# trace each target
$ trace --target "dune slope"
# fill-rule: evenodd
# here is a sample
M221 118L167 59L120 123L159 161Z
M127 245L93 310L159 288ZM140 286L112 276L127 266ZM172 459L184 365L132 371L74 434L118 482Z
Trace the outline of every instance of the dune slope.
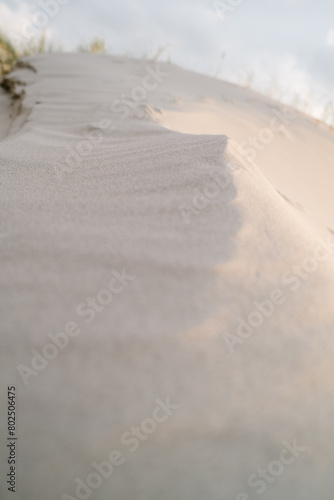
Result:
M163 103L173 95L174 73L182 81L182 70L171 66L105 56L49 54L28 59L36 71L27 68L15 69L10 78L18 81L17 91L24 89L20 110L0 146L2 234L1 253L2 324L1 347L4 385L17 384L19 411L19 499L106 498L149 500L253 499L263 487L267 499L326 500L332 498L333 438L333 330L334 236L328 230L314 231L313 224L280 194L234 140L225 135L187 134L163 126L169 112ZM116 449L120 454L109 477L93 480L89 476ZM299 446L288 453L289 461L271 466L286 446ZM269 479L259 479L259 468L269 469ZM12 498L3 484L3 495Z

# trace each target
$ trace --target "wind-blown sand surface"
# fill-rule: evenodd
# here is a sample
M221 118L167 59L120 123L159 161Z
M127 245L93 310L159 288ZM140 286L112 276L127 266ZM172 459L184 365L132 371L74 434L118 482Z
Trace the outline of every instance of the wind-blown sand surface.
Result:
M334 455L333 332L334 236L325 227L334 227L333 174L333 133L304 116L252 92L169 65L107 56L50 54L29 58L30 67L17 69L9 76L18 83L14 120L8 118L8 97L0 96L3 113L0 148L1 188L1 245L2 331L1 338L3 399L8 385L16 384L18 395L18 498L26 500L78 498L76 477L84 481L116 448L125 459L100 486L80 498L130 500L245 500L257 498L260 486L249 485L248 478L280 457L284 440L304 448L278 475L265 482L265 500L332 500ZM275 115L283 126L251 161L239 145L261 132ZM32 365L35 348L40 354L63 329L74 332L63 349L49 348L50 360ZM156 415L157 400L167 401L175 405L165 421L146 421ZM148 430L134 452L127 439L136 425ZM132 93L146 99L125 106L117 101ZM3 495L15 498L3 482ZM127 279L114 279L124 268ZM264 311L257 303L270 300ZM253 326L240 326L248 317ZM4 451L0 468L7 467Z

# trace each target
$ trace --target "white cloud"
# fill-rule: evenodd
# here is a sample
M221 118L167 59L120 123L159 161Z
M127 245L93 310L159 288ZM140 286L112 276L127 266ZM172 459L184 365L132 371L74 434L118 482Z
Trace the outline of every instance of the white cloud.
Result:
M20 33L22 25L25 19L29 18L32 14L32 9L27 3L23 2L18 2L17 7L12 8L8 7L5 3L0 3L0 18L1 20L0 29L8 35L17 35Z

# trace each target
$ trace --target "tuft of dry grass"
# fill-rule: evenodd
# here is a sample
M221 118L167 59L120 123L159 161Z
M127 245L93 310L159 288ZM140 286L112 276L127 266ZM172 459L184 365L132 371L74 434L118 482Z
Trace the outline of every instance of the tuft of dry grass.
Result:
M107 53L106 44L105 40L102 38L96 37L88 43L83 45L79 45L77 49L78 52L93 53L101 54L105 54Z
M51 52L54 50L54 46L46 41L45 31L40 37L31 40L23 47L16 47L5 35L0 32L0 78L2 78L8 73L17 65L20 63L20 58L27 56L33 55L46 52Z
M10 71L15 65L18 59L18 55L17 51L9 40L0 32L0 77L1 77Z

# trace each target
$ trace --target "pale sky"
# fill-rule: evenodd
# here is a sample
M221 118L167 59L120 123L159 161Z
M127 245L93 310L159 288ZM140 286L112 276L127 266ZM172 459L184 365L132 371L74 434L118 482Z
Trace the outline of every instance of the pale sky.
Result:
M43 31L35 25L45 23L48 35L66 50L74 49L78 45L89 41L95 36L104 37L110 52L120 53L131 52L134 56L151 55L161 46L167 46L165 57L170 56L172 61L184 67L212 75L217 74L221 53L226 53L221 65L220 77L243 83L252 79L252 85L261 90L271 88L275 94L277 90L284 95L312 98L314 102L330 99L334 101L334 0L223 0L219 1L207 0L98 0L7 0L0 3L0 30L23 39L29 29L35 31L37 35Z

